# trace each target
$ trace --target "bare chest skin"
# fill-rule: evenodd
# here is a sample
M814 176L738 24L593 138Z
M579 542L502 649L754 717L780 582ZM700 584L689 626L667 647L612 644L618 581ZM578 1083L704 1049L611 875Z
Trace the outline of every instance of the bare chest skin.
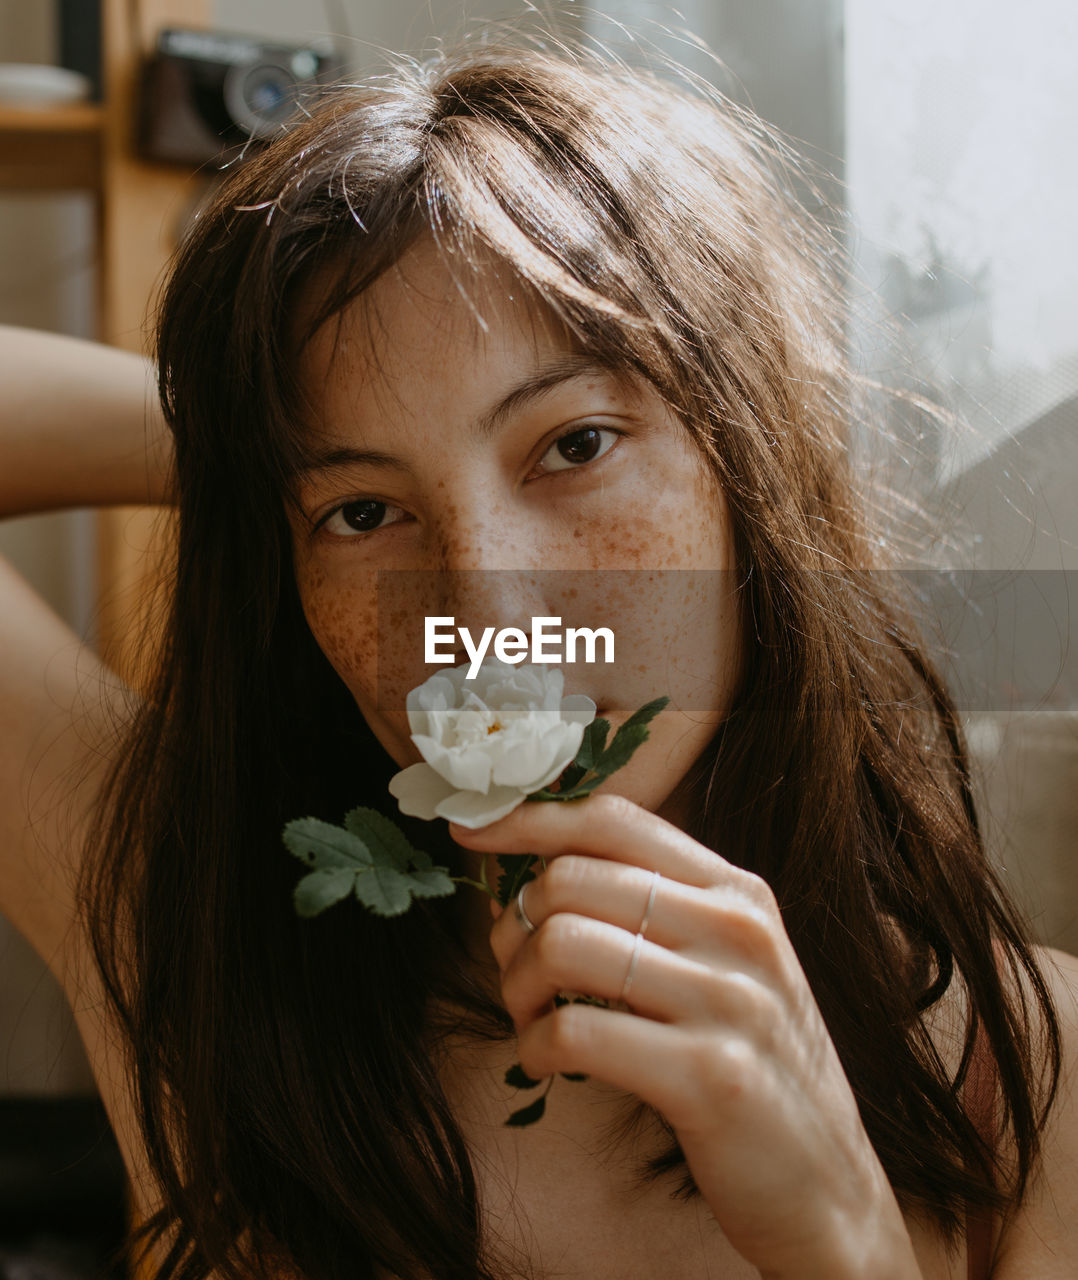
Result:
M528 1276L543 1280L759 1280L760 1272L735 1251L701 1197L685 1201L672 1196L678 1179L669 1173L649 1183L639 1176L640 1162L666 1148L666 1137L653 1120L628 1129L623 1122L633 1109L629 1096L595 1079L581 1083L557 1078L547 1099L546 1115L534 1125L516 1129L503 1123L511 1112L533 1100L541 1090L521 1092L503 1083L506 1069L514 1062L514 1042L480 1046L447 1040L439 1057L439 1074L453 1113L470 1149L488 1238L496 1242L500 1272L508 1280ZM99 998L79 1001L75 1011L94 1066L96 1078L131 1175L135 1213L144 1218L150 1211L145 1155L140 1144L117 1041L101 1020ZM964 1241L951 1255L931 1227L910 1221L910 1233L924 1280L967 1280ZM950 1044L938 1040L947 1059L954 1055Z
M730 1245L708 1205L699 1196L686 1200L674 1196L680 1177L670 1173L648 1182L640 1174L645 1159L667 1148L665 1132L648 1117L627 1133L623 1120L632 1114L631 1098L597 1081L555 1080L542 1120L525 1128L506 1127L504 1118L542 1092L521 1092L503 1084L504 1070L513 1061L511 1044L455 1052L452 1065L441 1068L443 1086L470 1147L488 1232L501 1241L506 1276L527 1276L530 1263L537 1280L759 1280L761 1274ZM910 1231L924 1280L966 1280L965 1243L949 1256L943 1241L929 1227L911 1222Z

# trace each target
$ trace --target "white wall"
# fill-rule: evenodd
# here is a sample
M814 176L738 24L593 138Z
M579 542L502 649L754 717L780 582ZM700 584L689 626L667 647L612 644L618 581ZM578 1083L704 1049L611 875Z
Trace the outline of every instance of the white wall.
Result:
M942 474L965 471L1000 443L1078 391L1078 238L1074 233L1078 178L1072 159L1078 150L1078 10L1060 0L1031 0L1019 9L1006 0L846 0L847 159L851 210L859 233L867 282L908 317L908 333L967 421L968 429L945 444L940 457Z
M521 0L401 0L400 4L385 0L215 0L216 21L219 27L282 39L300 41L329 36L340 37L352 67L359 71L380 65L384 52L419 53L437 39L449 39L476 21L490 20L531 21L530 12L536 7ZM548 5L555 22L559 4ZM572 0L566 0L559 8L572 11Z

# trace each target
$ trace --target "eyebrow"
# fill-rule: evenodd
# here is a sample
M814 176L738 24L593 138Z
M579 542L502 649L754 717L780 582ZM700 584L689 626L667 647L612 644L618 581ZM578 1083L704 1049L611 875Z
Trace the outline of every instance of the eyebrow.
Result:
M616 376L616 370L599 362L592 356L576 353L563 355L542 365L506 393L495 406L479 417L473 425L473 433L479 440L489 440L494 436L507 418L527 405L533 404L552 390L568 381L587 375L600 374L607 377ZM402 471L410 469L401 457L376 450L339 446L310 452L299 470L300 474L321 470L333 470L349 466L362 465Z

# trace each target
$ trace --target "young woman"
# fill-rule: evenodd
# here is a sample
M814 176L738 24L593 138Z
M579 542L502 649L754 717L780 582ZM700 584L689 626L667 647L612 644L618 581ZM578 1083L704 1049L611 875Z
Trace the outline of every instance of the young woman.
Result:
M136 705L11 575L3 580L3 906L65 981L127 1158L158 1274L170 1277L791 1277L1063 1279L1078 1264L1078 1117L1070 1092L1078 962L1033 947L983 856L955 712L878 568L879 541L848 461L855 400L842 360L840 299L826 241L790 208L762 131L727 107L587 59L485 49L335 96L232 178L182 248L162 309L157 353L172 462L153 413L145 448L141 367L75 344L8 336L6 509L164 497L179 508L172 611L152 686ZM290 901L298 870L279 840L284 822L307 813L334 821L359 802L396 814L386 781L415 760L404 695L427 676L415 623L432 598L461 624L547 614L566 572L591 574L597 619L666 654L680 628L646 583L707 579L691 638L693 691L674 698L629 766L584 803L524 805L481 831L401 819L415 843L469 876L497 852L538 853L547 865L510 912L467 889L382 920L351 903L300 921ZM622 683L584 666L566 678L614 722L664 688L670 668L643 658ZM504 1125L523 1098L503 1077L516 1060L533 1079L556 1077L544 1119L527 1128ZM560 991L588 992L615 1005L555 1002Z

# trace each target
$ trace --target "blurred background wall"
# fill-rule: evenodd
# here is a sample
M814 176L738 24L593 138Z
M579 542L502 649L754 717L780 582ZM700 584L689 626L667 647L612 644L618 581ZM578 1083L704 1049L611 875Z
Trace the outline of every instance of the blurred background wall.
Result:
M891 440L891 477L938 531L931 554L911 561L963 602L981 593L974 612L993 639L945 632L942 643L952 647L981 773L995 854L1033 913L1042 939L1078 951L1078 878L1073 851L1078 824L1078 747L1069 661L1069 570L1078 569L1078 507L1072 495L1078 470L1078 251L1071 227L1077 184L1070 161L1078 141L1078 11L1063 0L1033 0L1021 10L994 0L692 0L675 8L652 0L621 0L584 10L572 0L550 3L542 20L524 3L466 0L216 0L218 27L297 42L332 34L356 72L377 67L385 50L416 52L480 19L505 18L591 34L631 58L634 37L681 60L784 130L829 177L821 185L858 263L861 288L851 302L850 345L867 375L936 398L959 416L952 422L881 402L869 435ZM0 320L91 337L94 317L93 210L88 196L4 195L0 197ZM81 1090L91 1083L57 990L22 941L0 920L0 1092ZM93 638L94 532L86 514L72 513L0 524L0 547L81 634ZM0 0L0 61L55 62L58 22L48 0ZM1048 613L1014 596L1001 611L998 601L993 571L1031 583Z

